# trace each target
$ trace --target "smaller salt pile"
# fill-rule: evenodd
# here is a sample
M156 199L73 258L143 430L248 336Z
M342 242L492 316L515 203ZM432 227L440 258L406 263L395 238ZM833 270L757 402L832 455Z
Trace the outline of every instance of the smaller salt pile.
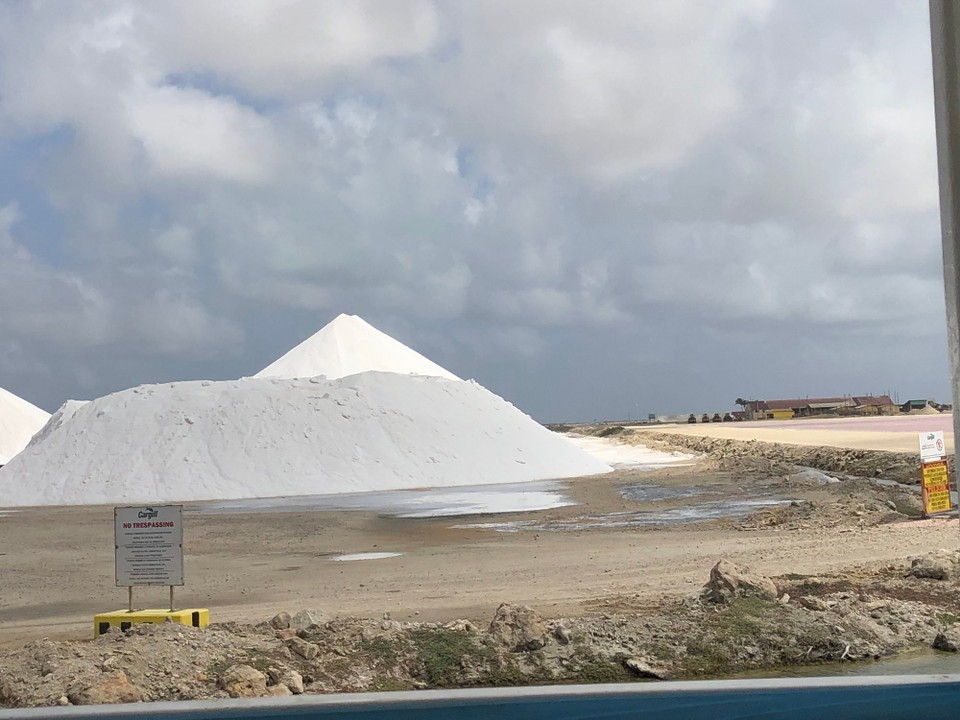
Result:
M34 435L44 426L50 415L44 411L19 397L0 387L0 466L6 465L14 456L24 449Z
M375 371L438 377L459 381L457 376L354 315L341 314L317 332L255 375L258 378L303 378L321 375L333 379L369 371Z
M366 372L334 380L321 378L286 380L252 378L219 382L199 381L137 387L84 403L72 403L60 410L22 453L0 472L0 501L5 506L141 503L261 498L510 483L608 473L610 467L544 427L475 382L394 373Z

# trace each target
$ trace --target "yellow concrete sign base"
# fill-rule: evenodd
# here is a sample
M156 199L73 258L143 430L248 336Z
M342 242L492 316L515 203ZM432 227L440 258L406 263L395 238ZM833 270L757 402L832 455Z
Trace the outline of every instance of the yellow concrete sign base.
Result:
M156 609L148 609L135 611L121 610L94 615L94 638L107 632L113 627L122 630L126 630L137 624L147 623L160 624L170 622L193 627L206 627L209 623L209 609L196 608L172 611Z

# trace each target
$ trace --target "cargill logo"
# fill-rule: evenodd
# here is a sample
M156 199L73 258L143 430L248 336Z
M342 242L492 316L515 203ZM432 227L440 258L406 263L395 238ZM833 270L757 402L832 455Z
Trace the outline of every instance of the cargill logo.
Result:
M145 508L145 509L138 511L138 519L149 519L156 518L160 512L152 508Z

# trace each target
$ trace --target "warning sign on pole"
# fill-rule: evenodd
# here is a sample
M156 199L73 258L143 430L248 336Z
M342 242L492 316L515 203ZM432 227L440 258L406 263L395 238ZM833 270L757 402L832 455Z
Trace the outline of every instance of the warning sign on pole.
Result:
M922 480L922 495L924 515L946 512L952 509L944 435L943 431L919 433Z
M946 461L942 460L922 464L922 490L924 509L925 513L930 514L948 511L952 508L947 465Z
M184 586L183 572L182 529L182 505L142 507L115 507L115 564L116 584L119 588L146 585Z

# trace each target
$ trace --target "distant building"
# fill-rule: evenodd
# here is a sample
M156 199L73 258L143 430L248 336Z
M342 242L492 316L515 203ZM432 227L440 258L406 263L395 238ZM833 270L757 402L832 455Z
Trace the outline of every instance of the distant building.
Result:
M909 400L900 407L900 411L904 413L916 413L929 412L927 408L939 412L948 408L952 409L952 406L945 406L937 403L931 399L916 399L914 400Z
M785 399L781 400L747 400L745 413L748 418L753 420L770 419L785 419L826 415L883 415L896 414L898 409L889 396L861 396Z
M899 409L890 397L886 395L878 396L853 396L854 403L853 414L860 415L890 415L897 414Z

